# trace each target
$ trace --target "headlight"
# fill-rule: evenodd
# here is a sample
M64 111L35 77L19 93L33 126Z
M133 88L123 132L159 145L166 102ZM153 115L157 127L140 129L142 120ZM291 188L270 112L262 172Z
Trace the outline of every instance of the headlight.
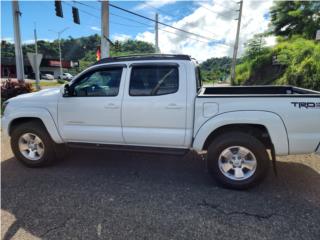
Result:
M9 101L5 101L4 103L3 101L2 108L2 113L4 113L6 108L9 103Z

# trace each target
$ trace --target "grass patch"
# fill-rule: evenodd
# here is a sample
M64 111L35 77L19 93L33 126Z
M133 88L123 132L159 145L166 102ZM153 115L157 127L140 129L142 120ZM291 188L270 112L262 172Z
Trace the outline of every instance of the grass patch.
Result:
M61 79L59 82L55 80L49 81L41 81L40 79L40 87L51 87L60 86L64 84L66 82L61 82ZM36 88L36 84L34 80L32 83L32 85L35 89Z

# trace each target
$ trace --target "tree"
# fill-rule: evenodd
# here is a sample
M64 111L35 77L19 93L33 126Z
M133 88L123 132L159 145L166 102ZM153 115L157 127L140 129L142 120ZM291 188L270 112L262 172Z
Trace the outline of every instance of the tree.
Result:
M80 61L80 67L77 69L73 69L69 72L75 73L84 69L96 62L96 52L97 48L100 44L100 36L96 34L85 37L75 38L70 37L66 39L61 39L61 44L62 56L63 60L67 60ZM156 48L151 44L146 42L134 40L128 40L123 42L119 41L116 41L116 45L110 47L110 56L117 56L137 54L141 54L154 53ZM59 59L59 48L58 39L51 42L40 40L37 42L38 46L38 52L42 54L44 58ZM15 57L14 44L2 40L1 45L1 57L11 57ZM34 44L24 44L22 48L24 56L26 56L28 52L34 52L35 48Z
M320 1L276 1L270 11L272 28L271 33L279 36L290 37L294 35L301 35L308 39L314 39L316 32L319 28L320 24Z
M206 81L218 81L218 80L222 81L227 79L227 78L230 74L231 62L231 58L227 57L222 57L224 58L212 58L208 59L202 63L200 65L203 80Z
M256 34L256 35L246 43L246 48L245 57L248 58L255 58L261 54L265 49L266 42L264 38L264 34Z

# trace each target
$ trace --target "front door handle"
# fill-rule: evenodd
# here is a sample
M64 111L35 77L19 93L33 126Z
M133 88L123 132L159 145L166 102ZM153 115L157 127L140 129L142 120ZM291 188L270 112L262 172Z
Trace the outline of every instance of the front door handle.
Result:
M110 103L104 106L105 109L117 109L120 107L118 106L117 105L113 103Z
M183 107L173 103L172 103L166 106L168 107L165 108L170 109L182 109Z

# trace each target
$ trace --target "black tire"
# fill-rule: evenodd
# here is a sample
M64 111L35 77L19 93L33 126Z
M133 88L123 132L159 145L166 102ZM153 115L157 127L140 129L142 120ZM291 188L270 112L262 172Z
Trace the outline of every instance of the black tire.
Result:
M261 182L268 172L270 162L268 154L264 145L258 139L251 135L241 132L230 132L217 137L213 141L208 148L208 167L211 174L216 181L222 186L227 188L241 190L250 188ZM256 159L256 167L253 175L245 179L241 180L234 180L224 175L220 169L219 164L219 157L222 152L226 149L233 146L241 146L246 148L252 152Z
M14 128L11 135L11 147L14 154L16 158L24 164L29 167L40 167L49 165L55 162L56 158L56 153L55 144L51 138L47 131L41 122L37 121L32 121L23 123ZM22 135L28 133L37 135L41 139L44 146L44 152L42 156L39 160L31 160L27 158L20 152L19 147L19 140Z

